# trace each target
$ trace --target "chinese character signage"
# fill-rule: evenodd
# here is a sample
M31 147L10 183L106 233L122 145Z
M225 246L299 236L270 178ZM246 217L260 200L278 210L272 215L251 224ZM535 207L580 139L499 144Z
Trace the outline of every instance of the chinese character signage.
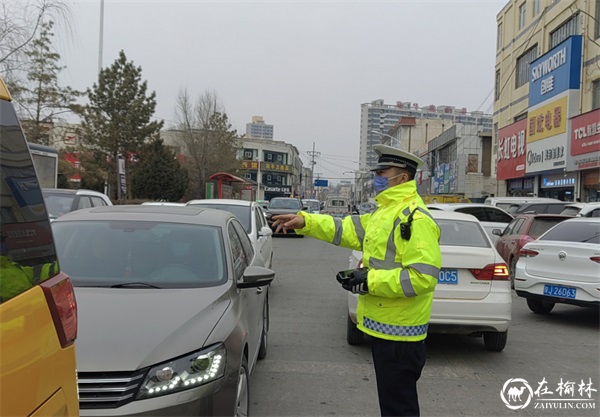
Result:
M600 109L598 109L571 119L570 140L570 155L568 159L568 170L577 170L600 167Z
M529 107L535 106L568 90L576 90L580 89L581 67L582 36L578 35L570 37L530 64L529 83Z
M265 171L286 172L292 172L292 165L279 164L268 162L261 162L261 170ZM242 169L254 170L258 170L258 161L251 161L243 160L241 164Z
M246 169L257 170L258 168L258 162L256 161L242 161L242 169Z
M528 117L527 144L529 143L550 137L562 133L566 133L567 111L567 106L568 98L565 96L560 98L534 110L529 110Z
M524 119L498 130L497 142L498 146L497 157L497 179L500 180L523 177L525 173L526 143L527 139L527 119Z

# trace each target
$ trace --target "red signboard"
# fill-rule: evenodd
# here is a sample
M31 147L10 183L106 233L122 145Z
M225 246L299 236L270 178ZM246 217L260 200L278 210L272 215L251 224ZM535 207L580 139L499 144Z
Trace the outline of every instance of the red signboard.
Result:
M525 174L526 152L527 119L523 119L499 130L498 135L497 172L497 180L503 180L523 177Z
M571 155L580 155L600 151L600 109L599 109L586 113L572 119L571 138Z

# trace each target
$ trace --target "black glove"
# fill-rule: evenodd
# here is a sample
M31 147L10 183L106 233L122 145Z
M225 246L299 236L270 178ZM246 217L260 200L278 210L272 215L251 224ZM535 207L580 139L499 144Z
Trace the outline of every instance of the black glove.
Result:
M369 293L367 280L368 274L368 269L364 268L358 268L353 271L349 277L351 278L344 283L342 283L342 287L347 290L355 294L359 294L363 295Z

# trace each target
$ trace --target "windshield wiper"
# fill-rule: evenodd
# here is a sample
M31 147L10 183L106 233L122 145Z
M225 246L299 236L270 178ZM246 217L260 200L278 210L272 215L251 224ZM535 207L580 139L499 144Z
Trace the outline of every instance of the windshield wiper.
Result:
M160 289L162 288L151 284L150 284L142 282L129 282L131 283L116 284L111 286L111 288L149 288Z

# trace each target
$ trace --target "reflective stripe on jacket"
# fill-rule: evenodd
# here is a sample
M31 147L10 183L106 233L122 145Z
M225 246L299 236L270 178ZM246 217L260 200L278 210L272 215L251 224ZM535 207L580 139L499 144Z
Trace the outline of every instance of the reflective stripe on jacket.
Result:
M359 296L357 315L358 328L371 336L389 340L418 341L426 338L432 303L433 295L441 266L441 254L439 244L440 231L416 190L415 180L390 188L379 194L375 199L379 205L378 209L370 214L346 216L343 220L326 215L299 212L305 219L305 227L296 231L337 245L363 251L363 265L369 267L368 280L369 294ZM410 240L405 240L401 237L400 224L406 221L414 210Z

